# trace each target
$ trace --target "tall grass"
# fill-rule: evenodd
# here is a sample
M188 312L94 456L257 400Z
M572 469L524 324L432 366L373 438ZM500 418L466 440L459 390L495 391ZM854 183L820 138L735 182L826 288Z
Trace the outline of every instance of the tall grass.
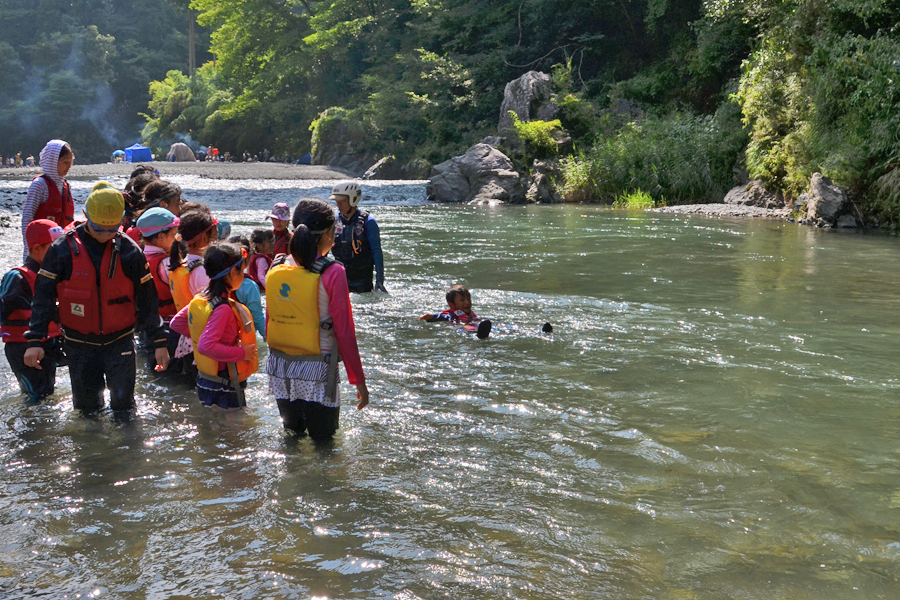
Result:
M562 192L570 200L586 200L614 204L620 197L639 192L658 201L664 198L671 204L721 201L727 191L735 184L734 167L747 139L741 124L737 106L725 104L714 116L695 116L677 113L661 118L649 119L641 123L630 123L610 137L601 138L589 153L569 160L564 164Z

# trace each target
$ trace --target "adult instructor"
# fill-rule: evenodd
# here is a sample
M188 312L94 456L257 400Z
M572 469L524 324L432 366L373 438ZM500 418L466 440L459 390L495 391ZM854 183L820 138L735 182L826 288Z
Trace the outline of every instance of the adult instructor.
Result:
M164 370L169 362L166 337L159 314L156 289L144 254L136 242L119 232L124 214L124 196L107 182L103 181L96 184L86 203L85 214L87 221L55 240L46 253L36 279L29 330L24 335L29 345L23 359L27 366L40 369L44 354L40 340L47 336L48 326L58 307L59 321L62 326L72 388L74 408L85 414L95 413L104 407L104 379L110 394L110 406L115 411L126 411L135 407L134 396L136 362L133 332L137 322L155 347L156 370Z
M371 292L373 288L373 271L375 276L375 289L387 293L384 283L384 264L378 224L366 210L357 208L362 197L359 183L354 181L343 181L336 184L329 199L335 201L339 212L339 219L336 225L335 240L332 252L338 262L344 266L347 276L349 291L357 293Z

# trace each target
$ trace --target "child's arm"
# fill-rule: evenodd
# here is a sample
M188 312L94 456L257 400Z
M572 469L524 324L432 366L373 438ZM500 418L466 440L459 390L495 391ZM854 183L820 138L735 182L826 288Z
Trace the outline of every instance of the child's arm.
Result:
M333 329L339 352L343 360L349 383L357 385L366 383L358 348L349 295L349 291L344 267L338 264L334 264L326 270L322 277L322 281L329 298L328 312L333 322Z
M245 359L245 353L242 345L231 345L223 343L222 339L237 338L237 320L229 304L222 304L213 311L198 341L197 349L200 354L223 363L240 361Z
M445 312L438 314L426 313L419 317L419 320L424 320L427 322L446 321L450 321L451 317L447 311L443 311Z
M170 329L186 337L190 337L190 332L189 327L188 316L189 304L177 312L175 316L172 319L169 325Z
M254 322L254 327L264 340L266 339L265 330L265 316L262 309L261 297L259 289L255 282L246 279L245 282L251 285L241 285L235 294L239 302L245 305L250 312Z

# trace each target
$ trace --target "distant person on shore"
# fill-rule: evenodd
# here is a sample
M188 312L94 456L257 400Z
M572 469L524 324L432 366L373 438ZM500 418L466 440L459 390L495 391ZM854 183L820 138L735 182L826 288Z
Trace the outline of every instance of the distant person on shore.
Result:
M265 323L265 316L262 306L262 299L259 286L252 280L246 276L243 281L234 294L236 299L248 309L252 315L256 331L260 334L264 341L266 340ZM228 238L228 242L242 247L246 249L248 255L244 262L244 270L247 271L250 264L250 260L251 244L247 237L240 235L235 235Z
M471 294L465 286L458 284L451 287L447 292L445 296L448 305L447 309L438 314L428 313L423 314L419 319L429 322L444 321L466 326L467 330L475 331L478 337L482 339L489 337L492 326L491 320L484 320L477 316L472 309L472 301Z
M246 249L226 242L215 242L206 249L203 256L204 266L210 276L209 285L172 319L171 327L183 335L188 334L192 338L194 359L198 369L197 388L199 398L205 406L232 409L246 406L244 391L247 379L258 370L258 351L252 317L246 307L230 297L244 279L243 271Z
M380 232L377 222L367 211L358 208L362 195L359 183L352 181L343 181L336 184L329 199L335 202L340 214L336 232L333 255L346 269L350 292L365 293L373 290L372 278L375 273L375 289L387 293L384 283L384 262L380 239Z
M157 294L143 252L135 242L119 232L124 213L124 196L108 182L98 182L87 200L85 212L87 220L56 240L46 254L37 278L29 329L24 336L30 341L23 360L27 366L40 369L46 354L40 342L47 337L49 325L59 305L59 319L65 335L65 349L72 388L74 408L86 414L95 413L104 407L104 386L108 388L111 408L117 413L134 409L136 359L133 332L137 323L152 341L158 370L164 370L169 362L165 333L159 316Z
M247 272L249 279L256 283L262 292L265 292L265 277L272 264L275 241L275 236L273 230L257 229L251 233L250 240L252 251L249 261Z
M45 356L41 369L30 367L25 364L24 358L28 345L25 335L31 317L35 283L45 255L53 240L63 234L62 228L53 221L42 219L30 222L25 231L29 254L23 265L7 272L0 283L0 332L5 345L5 353L10 366L29 402L36 402L54 393L57 367L65 363L62 348L62 334L58 322L58 314L52 314L48 326L47 336L39 341Z
M275 397L285 428L297 435L309 434L316 442L329 440L339 427L340 401L338 379L338 354L343 361L349 382L357 387L358 410L364 408L370 400L358 348L345 270L340 264L325 258L334 241L336 219L327 202L317 198L302 198L294 209L293 222L295 229L290 246L291 254L270 270L267 276L267 339L270 349L266 369L269 379L269 392Z
M274 242L273 249L270 255L273 259L280 254L288 254L291 235L288 227L290 224L291 216L290 207L285 203L276 203L271 212L265 219L271 219L275 238Z
M25 203L22 209L21 225L26 258L29 250L25 238L25 232L29 223L38 219L47 219L55 222L65 229L74 222L74 202L69 185L65 177L74 163L74 153L72 147L63 140L54 139L48 142L40 154L40 163L42 175L35 177L29 187Z

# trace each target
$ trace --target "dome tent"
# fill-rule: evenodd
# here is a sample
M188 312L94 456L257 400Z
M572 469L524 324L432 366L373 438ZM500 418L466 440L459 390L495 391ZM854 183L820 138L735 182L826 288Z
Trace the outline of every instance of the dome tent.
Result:
M172 144L166 158L167 162L181 162L196 161L195 155L189 146L182 142L177 142Z
M152 162L153 160L152 154L150 148L137 144L135 144L125 149L126 158L126 162L136 163L137 162Z

